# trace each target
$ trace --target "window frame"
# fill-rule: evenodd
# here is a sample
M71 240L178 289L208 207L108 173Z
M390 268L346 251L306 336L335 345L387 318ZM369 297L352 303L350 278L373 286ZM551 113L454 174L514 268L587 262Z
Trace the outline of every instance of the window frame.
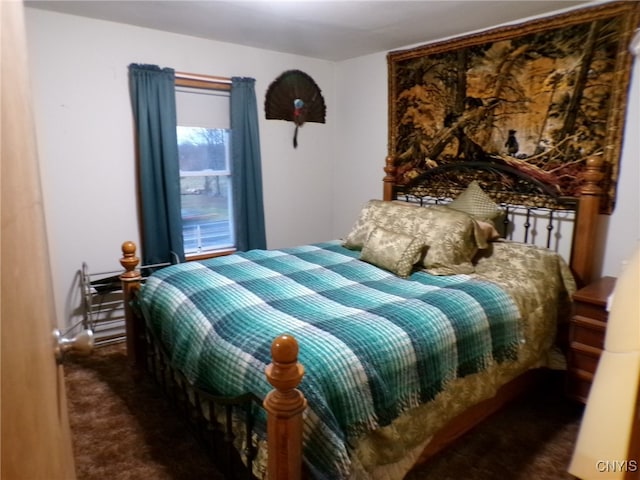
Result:
M231 79L223 77L211 76L179 72L175 72L175 88L182 87L207 90L227 91L231 92ZM196 261L228 255L236 252L238 250L234 247L231 247L202 253L188 254L185 251L185 261ZM234 174L230 171L230 178Z

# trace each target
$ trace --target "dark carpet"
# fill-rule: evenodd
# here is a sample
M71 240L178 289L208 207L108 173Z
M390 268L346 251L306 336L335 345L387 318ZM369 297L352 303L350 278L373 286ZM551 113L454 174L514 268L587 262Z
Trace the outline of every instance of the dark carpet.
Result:
M71 358L64 366L78 480L197 479L222 480L221 476L205 452L153 382L145 378L136 384L129 374L123 344L97 348L91 356ZM512 479L551 480L572 478L566 471L572 451L582 412L581 406L563 397L559 376L554 382L558 388L546 389L517 401L482 424L427 464L417 468L407 476L407 480Z

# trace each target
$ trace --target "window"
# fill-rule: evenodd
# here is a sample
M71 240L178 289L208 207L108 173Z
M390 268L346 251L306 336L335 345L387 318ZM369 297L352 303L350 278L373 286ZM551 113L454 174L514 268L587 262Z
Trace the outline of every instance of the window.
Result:
M230 140L229 97L230 85L216 81L197 79L190 77L181 77L176 72L176 89L177 133L179 157L184 250L187 257L200 256L211 256L234 249L235 244L233 218L230 161L229 152Z

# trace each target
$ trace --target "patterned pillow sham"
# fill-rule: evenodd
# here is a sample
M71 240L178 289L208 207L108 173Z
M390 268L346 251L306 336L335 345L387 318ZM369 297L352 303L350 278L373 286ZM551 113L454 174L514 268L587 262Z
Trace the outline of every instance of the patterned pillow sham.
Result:
M448 205L447 207L464 212L472 216L478 220L487 221L491 221L500 216L503 212L501 208L484 192L478 183L474 179L465 190Z
M413 267L421 258L422 253L424 249L424 244L420 239L400 233L390 231L380 227L375 227L371 231L361 251L360 259L389 271L401 277L406 278L411 274Z
M373 228L378 225L382 226L388 230L402 233L411 234L413 220L411 211L407 211L408 215L395 213L402 211L399 209L412 208L410 204L403 205L400 203L377 200L370 200L362 208L358 218L348 235L344 238L343 246L350 249L361 249Z
M390 231L419 238L428 249L421 264L427 272L437 275L448 275L466 273L472 273L474 269L472 259L480 247L486 247L486 240L472 217L462 212L441 206L434 206L417 208L410 205L402 205L398 203L371 199L363 208L357 221L343 242L344 247L354 249L361 249L372 229L378 226Z

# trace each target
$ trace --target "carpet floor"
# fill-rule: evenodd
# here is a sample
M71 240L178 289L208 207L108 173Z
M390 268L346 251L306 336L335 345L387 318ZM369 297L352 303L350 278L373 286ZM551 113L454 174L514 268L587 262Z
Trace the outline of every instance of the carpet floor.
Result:
M64 365L77 476L78 480L135 480L139 479L168 480L191 480L195 479L222 480L221 475L186 426L172 410L156 385L147 378L135 384L128 372L124 344L97 348L91 356L72 358ZM560 387L549 391L543 391L517 401L482 424L427 464L417 468L407 475L406 480L456 480L463 479L486 480L505 479L548 480L573 479L566 471L574 445L582 412L582 406L563 398Z

